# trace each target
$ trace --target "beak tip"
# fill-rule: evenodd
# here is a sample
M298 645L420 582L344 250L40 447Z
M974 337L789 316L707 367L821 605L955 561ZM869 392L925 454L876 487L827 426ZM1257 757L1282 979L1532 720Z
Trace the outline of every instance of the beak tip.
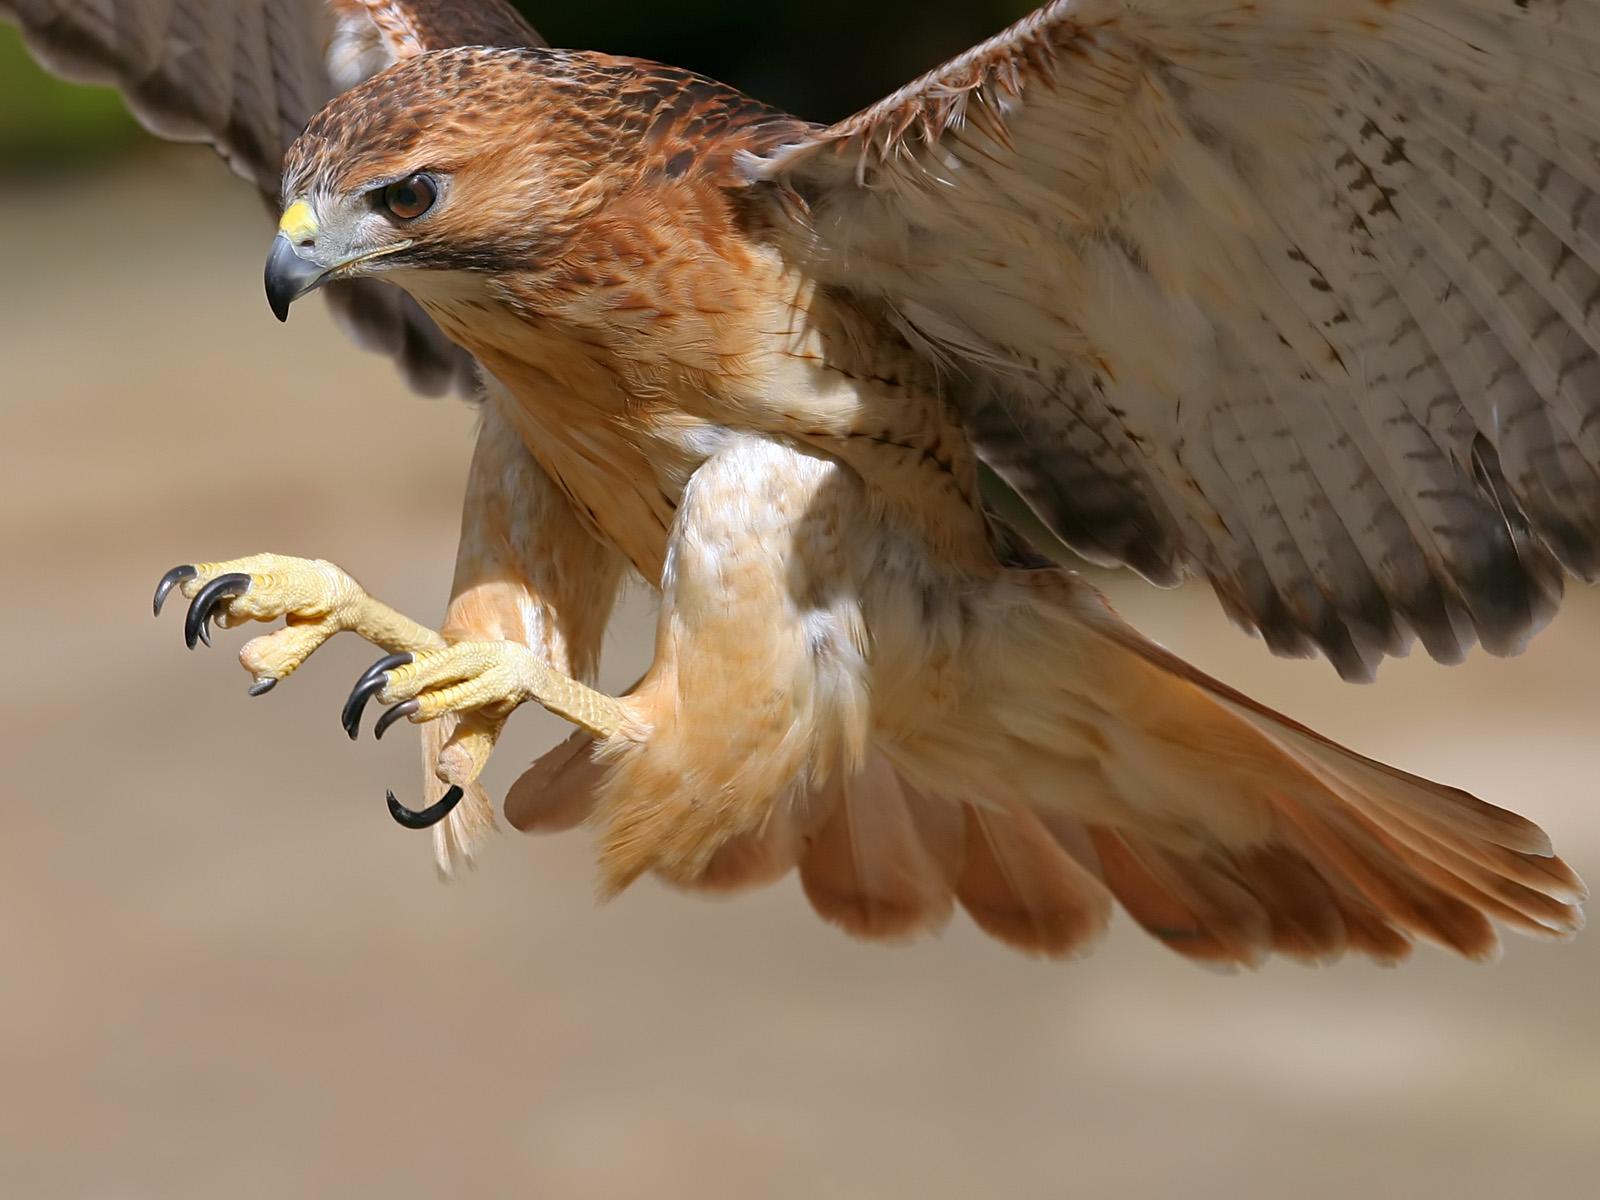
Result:
M293 300L320 285L327 272L313 262L302 259L288 240L280 234L275 240L264 271L264 287L269 306L279 322L286 322Z

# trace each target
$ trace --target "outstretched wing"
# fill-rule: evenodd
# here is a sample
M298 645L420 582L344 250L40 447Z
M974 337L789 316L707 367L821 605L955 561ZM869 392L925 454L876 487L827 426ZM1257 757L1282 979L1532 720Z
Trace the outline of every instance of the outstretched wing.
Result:
M422 51L461 45L543 45L541 38L502 0L0 0L0 18L18 24L30 49L45 67L70 79L116 85L141 123L165 139L208 142L277 210L280 172L285 151L313 115L335 95L399 60ZM324 289L335 316L360 345L392 357L413 389L432 396L453 388L470 396L477 387L472 358L446 338L415 302L399 290L373 279L336 282Z
M1210 580L1231 614L1283 654L1325 653L1345 677L1363 678L1417 636L1436 659L1455 661L1477 640L1493 653L1516 652L1559 604L1565 571L1592 581L1600 562L1600 0L1063 0L856 116L746 167L784 193L786 251L827 283L882 297L914 342L944 362L978 451L1064 540L1094 561L1126 564L1164 585L1195 571Z

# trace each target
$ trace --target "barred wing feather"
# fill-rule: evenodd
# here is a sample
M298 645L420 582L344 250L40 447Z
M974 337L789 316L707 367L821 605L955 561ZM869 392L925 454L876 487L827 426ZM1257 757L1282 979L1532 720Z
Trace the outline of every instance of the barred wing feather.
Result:
M857 116L746 166L786 195L785 251L826 282L882 297L912 340L945 362L978 451L1064 540L1095 562L1127 564L1162 585L1196 573L1209 580L1232 616L1285 655L1325 654L1346 678L1364 678L1417 637L1435 659L1457 661L1476 641L1495 654L1515 653L1556 609L1566 573L1591 581L1600 571L1600 1L1593 0L1075 0L1055 3Z

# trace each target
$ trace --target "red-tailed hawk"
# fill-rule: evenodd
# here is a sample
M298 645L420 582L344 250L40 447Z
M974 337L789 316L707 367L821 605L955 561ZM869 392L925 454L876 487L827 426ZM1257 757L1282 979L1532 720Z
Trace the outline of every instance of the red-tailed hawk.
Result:
M864 937L899 938L939 927L958 903L993 936L1036 954L1080 953L1104 930L1114 901L1178 953L1215 962L1405 956L1417 935L1476 958L1496 951L1494 922L1552 938L1578 929L1583 886L1528 820L1352 753L1195 671L1121 622L1084 581L1042 558L980 502L977 469L986 462L1077 552L1166 584L1203 575L1234 618L1282 654L1322 653L1353 680L1418 639L1435 659L1517 651L1556 609L1566 574L1592 579L1600 563L1600 0L1082 0L1054 3L850 120L819 128L674 67L545 47L505 3L428 0L0 0L44 62L70 75L114 81L157 133L213 142L283 213L265 275L273 310L320 286L360 340L389 350L421 389L484 392L450 609L436 633L379 604L333 564L267 555L175 568L160 586L189 596L188 642L248 620L289 620L240 654L259 691L285 678L332 633L350 629L389 652L357 684L343 717L353 737L370 698L424 728L435 804L401 820L436 826L442 861L460 854L491 819L476 779L510 711L535 699L582 727L512 788L507 815L526 830L595 822L608 889L650 870L681 886L727 890L797 873L821 915ZM654 664L626 696L587 688L619 581L631 568L662 598Z

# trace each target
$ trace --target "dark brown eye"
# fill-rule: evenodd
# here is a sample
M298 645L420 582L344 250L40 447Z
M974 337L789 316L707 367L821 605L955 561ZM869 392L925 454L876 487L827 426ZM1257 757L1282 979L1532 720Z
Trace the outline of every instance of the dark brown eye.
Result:
M426 174L416 174L389 185L383 191L383 202L386 209L395 217L402 220L413 220L427 213L435 202L437 195L435 184Z

